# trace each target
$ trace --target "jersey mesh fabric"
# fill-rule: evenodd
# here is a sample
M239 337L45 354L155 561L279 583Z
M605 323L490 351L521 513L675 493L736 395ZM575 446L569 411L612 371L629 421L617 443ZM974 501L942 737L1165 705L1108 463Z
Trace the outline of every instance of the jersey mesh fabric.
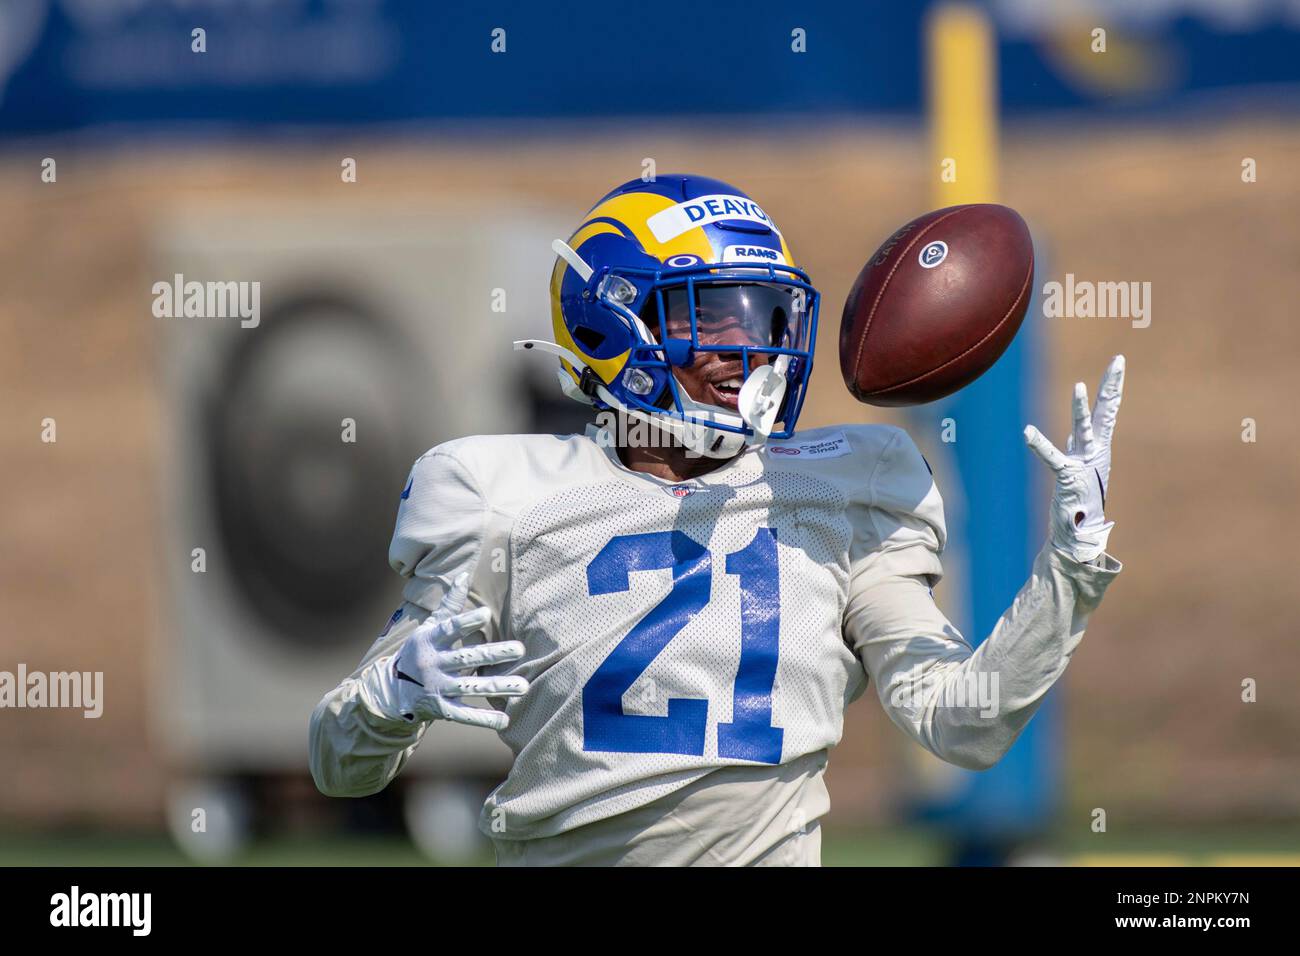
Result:
M808 474L776 472L764 474L726 473L679 499L655 483L638 486L614 480L569 488L538 502L519 516L511 536L509 636L525 642L528 658L509 671L529 678L530 694L508 705L512 723L502 736L517 754L512 772L485 805L483 825L495 838L522 839L551 834L642 806L719 767L748 761L718 755L718 725L733 721L733 694L742 652L741 577L727 571L727 556L745 550L765 528L776 534L779 654L771 695L771 726L782 728L780 763L830 747L841 737L843 705L862 688L861 667L840 638L851 531L843 491ZM584 734L583 697L588 681L619 643L673 590L671 568L631 572L626 590L592 595L589 590L587 567L617 536L666 534L678 532L707 549L708 600L645 665L621 699L623 714L665 717L672 697L708 701L702 754L621 752L591 748Z

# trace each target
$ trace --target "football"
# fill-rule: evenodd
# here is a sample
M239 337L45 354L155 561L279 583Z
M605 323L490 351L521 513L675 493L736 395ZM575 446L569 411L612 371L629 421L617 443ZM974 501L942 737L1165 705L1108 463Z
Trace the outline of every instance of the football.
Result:
M951 394L978 378L1002 355L1022 323L1032 293L1034 261L1031 235L1022 217L1014 210L999 204L968 204L939 209L918 217L894 232L863 267L847 298L843 312L839 346L842 375L851 393L861 402L881 406L906 406L931 402Z

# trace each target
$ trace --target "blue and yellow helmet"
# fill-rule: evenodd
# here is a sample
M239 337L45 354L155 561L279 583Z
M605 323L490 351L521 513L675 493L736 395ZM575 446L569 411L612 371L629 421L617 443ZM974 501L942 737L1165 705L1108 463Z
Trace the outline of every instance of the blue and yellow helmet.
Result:
M603 409L616 409L665 428L702 453L727 458L748 442L789 437L794 431L811 372L819 298L806 273L796 267L785 239L764 210L736 187L700 175L665 175L653 181L633 180L612 190L593 207L567 242L555 242L558 258L550 281L553 325L565 393ZM701 352L725 352L743 362L743 383L732 407L696 401L680 386L673 369L691 366Z

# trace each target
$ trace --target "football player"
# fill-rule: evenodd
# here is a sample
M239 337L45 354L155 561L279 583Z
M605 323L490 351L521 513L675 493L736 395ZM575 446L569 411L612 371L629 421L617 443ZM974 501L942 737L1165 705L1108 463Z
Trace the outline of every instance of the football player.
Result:
M828 752L841 738L844 709L874 680L880 703L899 728L938 757L964 768L986 769L1005 754L1064 670L1119 563L1104 552L1110 529L1102 510L1125 365L1113 359L1091 409L1083 385L1076 386L1072 435L1063 453L1031 427L1026 443L1056 474L1049 536L1011 607L975 650L933 601L946 534L942 502L924 459L904 430L884 425L841 425L795 433L811 370L819 297L768 214L740 190L706 177L677 175L626 183L599 200L566 243L557 239L551 294L555 341L517 344L558 356L563 390L603 413L585 435L475 436L440 444L416 461L399 506L389 561L406 580L403 605L354 673L322 699L311 719L311 770L321 792L360 797L385 788L436 722L448 719L497 731L515 754L511 772L487 799L479 821L503 864L818 865Z

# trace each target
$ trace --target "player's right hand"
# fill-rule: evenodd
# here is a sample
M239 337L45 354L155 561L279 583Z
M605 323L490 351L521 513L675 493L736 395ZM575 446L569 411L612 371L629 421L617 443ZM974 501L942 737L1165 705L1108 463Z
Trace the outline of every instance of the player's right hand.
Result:
M521 659L525 649L519 641L495 642L453 647L458 640L482 630L490 618L490 609L480 608L462 613L468 590L469 574L461 574L436 610L407 638L392 664L402 716L411 722L444 719L500 731L509 725L509 716L494 709L468 706L459 702L461 697L519 697L528 691L528 680L517 676L479 676L475 669Z

